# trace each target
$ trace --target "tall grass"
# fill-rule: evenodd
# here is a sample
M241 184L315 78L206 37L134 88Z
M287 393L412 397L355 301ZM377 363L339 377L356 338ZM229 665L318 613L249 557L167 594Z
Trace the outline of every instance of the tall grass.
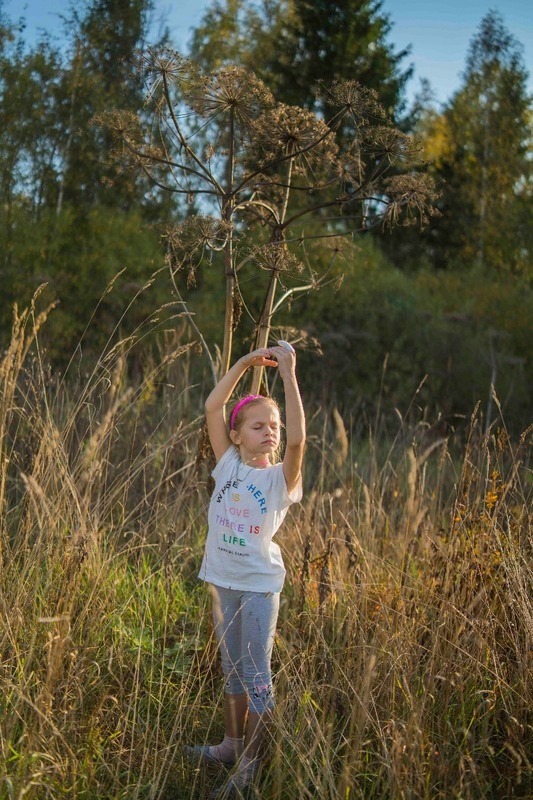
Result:
M531 645L532 641L529 434L512 443L502 423L483 433L474 414L466 442L435 438L428 427L409 418L401 420L394 440L379 439L355 426L350 431L334 409L310 413L305 502L291 510L280 538L288 571L275 650L277 704L269 756L258 795L275 800L314 798L523 798L531 796ZM11 342L0 367L0 505L1 535L0 798L202 798L223 777L215 771L197 769L182 759L181 744L215 740L222 735L222 686L210 627L206 590L196 577L205 533L207 468L198 458L200 392L187 381L193 350L169 336L136 383L126 373L131 340L106 351L90 375L57 379L48 372L39 353L37 330L44 320L32 308L16 317Z

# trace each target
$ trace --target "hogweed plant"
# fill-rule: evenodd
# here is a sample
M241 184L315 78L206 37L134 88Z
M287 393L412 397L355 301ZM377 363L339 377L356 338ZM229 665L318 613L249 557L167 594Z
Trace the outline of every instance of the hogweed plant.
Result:
M243 306L252 317L256 347L267 346L273 315L299 292L315 290L330 281L331 262L338 256L344 240L361 231L378 226L424 223L434 211L435 188L429 176L417 172L417 146L413 139L395 128L379 103L375 93L350 80L321 89L328 119L301 108L277 102L267 87L252 73L240 67L223 67L208 75L179 53L166 49L138 54L137 66L146 82L146 108L139 117L125 111L109 111L98 119L115 133L119 158L152 181L154 191L171 193L186 200L202 213L193 213L166 232L168 266L177 300L185 308L176 280L176 272L187 269L190 282L205 259L215 252L222 252L225 278L225 312L222 351L217 365L191 314L190 318L210 363L213 378L229 369L235 332ZM266 271L268 279L260 311L252 312L240 277L247 265ZM309 240L329 239L331 254L329 265L321 272L305 267L298 254ZM251 392L257 392L261 382L261 369L255 372Z

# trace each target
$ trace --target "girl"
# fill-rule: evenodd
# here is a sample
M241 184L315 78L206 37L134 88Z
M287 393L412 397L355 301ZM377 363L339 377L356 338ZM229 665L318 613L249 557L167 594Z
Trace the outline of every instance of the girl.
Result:
M305 419L295 372L295 352L284 346L256 350L238 360L212 391L205 404L208 433L217 462L213 474L215 485L208 512L208 535L199 577L210 585L214 626L220 650L225 682L225 737L219 745L190 748L189 753L201 761L237 765L232 778L214 797L239 797L253 779L259 765L267 726L274 704L270 664L281 592L285 574L280 548L271 540L283 521L290 504L302 499L301 470L305 438ZM224 409L237 383L249 367L277 367L284 386L286 413L286 447L282 464L272 464L271 459L280 444L280 413L275 401L268 397L249 395L235 405L229 417L229 432L226 425Z

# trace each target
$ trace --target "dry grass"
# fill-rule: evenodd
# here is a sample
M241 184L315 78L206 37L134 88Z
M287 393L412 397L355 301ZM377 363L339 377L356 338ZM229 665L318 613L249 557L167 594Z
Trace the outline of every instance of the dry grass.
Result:
M323 413L310 420L306 502L291 511L281 538L289 568L275 653L278 698L270 761L264 772L260 796L274 800L317 798L525 798L531 796L531 650L532 632L528 436L512 444L502 426L482 435L474 417L466 445L431 437L425 427L404 421L392 446L349 431L333 410L333 425ZM0 369L0 509L1 535L0 798L203 798L218 776L182 762L180 743L197 743L221 735L221 683L207 623L207 596L195 576L203 544L206 503L205 466L198 472L195 464L200 421L194 414L196 390L189 386L190 347L168 339L136 385L125 374L132 340L107 351L89 377L59 381L47 373L33 337L42 320L31 310L18 318Z

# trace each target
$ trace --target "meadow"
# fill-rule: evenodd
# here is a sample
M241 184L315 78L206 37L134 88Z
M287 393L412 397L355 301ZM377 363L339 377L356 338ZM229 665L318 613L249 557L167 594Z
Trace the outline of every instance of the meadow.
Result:
M531 762L533 752L531 658L533 615L531 600L531 430L512 441L500 417L485 431L475 409L463 428L443 436L414 405L393 421L377 417L372 425L342 418L335 408L309 408L304 501L291 509L279 538L288 571L274 655L277 703L269 755L257 796L268 800L499 799L532 797ZM205 387L190 380L198 350L183 334L165 336L138 378L127 369L133 338L107 348L89 373L77 368L76 358L62 377L51 372L40 350L38 330L46 318L31 309L18 313L0 368L0 609L0 799L134 800L204 798L222 777L217 770L199 769L182 758L181 746L217 740L222 734L222 683L209 619L207 590L196 578L203 546L209 481L209 456L202 444L202 401Z

